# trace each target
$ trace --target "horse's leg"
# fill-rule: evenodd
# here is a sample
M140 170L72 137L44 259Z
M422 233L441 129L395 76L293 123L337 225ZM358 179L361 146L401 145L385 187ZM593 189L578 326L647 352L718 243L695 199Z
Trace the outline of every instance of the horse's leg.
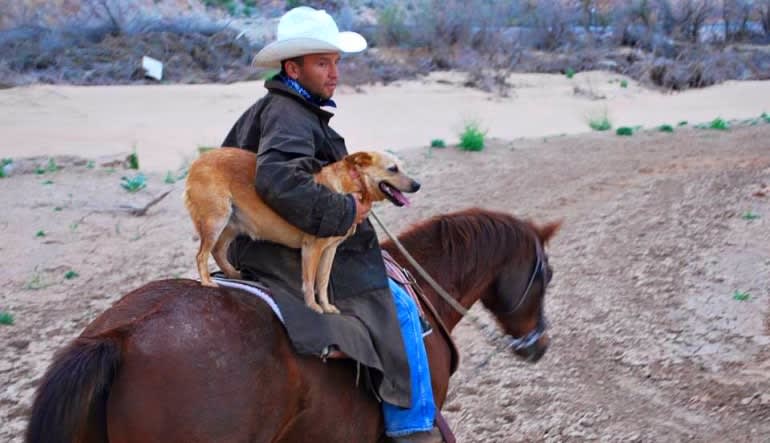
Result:
M228 224L222 232L213 248L212 253L216 263L228 278L241 279L241 274L229 261L227 257L227 251L229 246L233 239L237 236L238 232Z
M381 409L373 394L365 386L363 375L358 375L355 363L350 360L329 360L325 363L314 357L301 357L299 370L305 375L305 380L307 404L282 430L277 442L296 442L335 443L342 442L375 443L384 432Z
M340 310L329 302L328 293L328 287L332 265L336 254L336 250L340 242L334 242L325 248L321 256L315 281L316 288L318 292L318 298L321 306L325 313L332 313L339 314Z

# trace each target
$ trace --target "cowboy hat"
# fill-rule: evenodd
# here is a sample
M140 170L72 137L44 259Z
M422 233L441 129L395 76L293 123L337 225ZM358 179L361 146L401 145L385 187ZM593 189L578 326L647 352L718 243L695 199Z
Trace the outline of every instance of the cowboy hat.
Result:
M338 52L353 53L363 51L367 46L367 42L360 34L353 32L340 32L333 18L323 10L317 10L309 7L301 6L292 9L282 16L277 27L276 40L262 48L255 56L253 60L254 66L270 68L281 68L280 61L308 54L330 52Z

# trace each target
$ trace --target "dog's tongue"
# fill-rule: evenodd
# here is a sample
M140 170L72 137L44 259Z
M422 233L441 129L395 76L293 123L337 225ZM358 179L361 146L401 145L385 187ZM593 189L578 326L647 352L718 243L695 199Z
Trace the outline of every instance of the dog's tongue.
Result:
M401 192L395 188L391 188L391 190L392 194L397 201L405 206L410 206L410 202L408 198Z

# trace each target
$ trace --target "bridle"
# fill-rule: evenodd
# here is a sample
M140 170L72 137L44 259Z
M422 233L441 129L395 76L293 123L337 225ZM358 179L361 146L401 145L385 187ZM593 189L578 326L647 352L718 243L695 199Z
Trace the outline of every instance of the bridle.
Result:
M408 252L396 237L391 233L373 210L370 213L403 255L414 267L417 271L436 292L440 296L456 311L476 325L481 332L487 331L486 324L473 315L442 288L416 261ZM526 350L536 344L539 339L544 335L547 328L547 324L541 307L536 327L525 336L516 338L506 334L503 338L494 330L490 330L487 334L491 342L497 347L497 343L504 342L503 348L518 351ZM498 316L504 316L513 314L522 306L527 299L531 288L538 275L543 279L543 288L547 286L546 273L546 263L544 251L539 239L535 234L536 263L527 285L518 302L513 309L506 311L491 311Z
M546 263L545 255L540 241L535 236L536 262L525 289L516 305L512 309L503 311L491 310L498 317L510 315L516 313L528 298L531 289L535 281L538 277L542 279L543 289L547 286ZM519 338L509 337L508 348L512 348L517 351L524 350L532 346L544 335L547 328L547 322L544 317L542 308L541 306L536 327L526 335Z

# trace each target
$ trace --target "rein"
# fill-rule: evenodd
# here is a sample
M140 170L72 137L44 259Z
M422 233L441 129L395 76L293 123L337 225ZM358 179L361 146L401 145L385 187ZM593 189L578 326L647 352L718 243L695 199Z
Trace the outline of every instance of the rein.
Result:
M485 366L495 352L511 348L517 350L524 349L535 343L544 334L546 325L542 315L535 329L523 337L515 338L508 335L499 333L496 329L490 327L480 319L465 308L437 283L409 253L395 235L392 234L381 220L374 210L370 210L371 214L386 234L394 243L401 253L434 290L456 311L463 317L468 318L478 331L482 333L492 346L496 348L494 352L487 356L479 366ZM544 264L542 246L536 241L536 248L537 262L527 286L518 303L512 310L501 312L494 312L502 315L511 314L519 308L527 297L537 275L542 274Z

